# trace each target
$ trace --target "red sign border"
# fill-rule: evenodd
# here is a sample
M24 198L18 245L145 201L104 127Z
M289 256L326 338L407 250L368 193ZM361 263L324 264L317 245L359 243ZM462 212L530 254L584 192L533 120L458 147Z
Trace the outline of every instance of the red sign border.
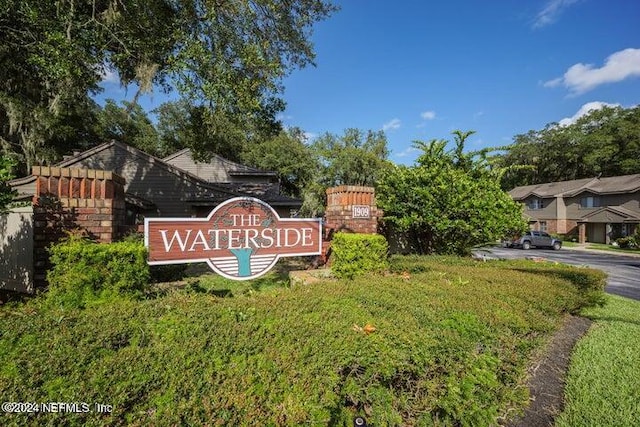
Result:
M221 203L214 208L206 218L193 218L177 217L169 218L165 217L155 218L145 218L144 223L144 244L145 248L149 249L149 223L166 222L181 222L204 223L209 222L215 213L229 204L241 201L249 201L253 203L258 203L269 209L277 219L278 222L285 222L307 221L318 222L318 246L317 251L300 253L284 254L276 254L276 257L269 267L256 275L244 277L231 276L221 271L211 262L210 258L203 258L184 260L147 261L148 265L160 265L189 264L193 263L206 262L214 272L226 278L238 281L256 279L269 272L279 260L281 258L299 256L312 256L321 255L322 251L322 218L281 218L275 209L264 201L253 197L234 197Z

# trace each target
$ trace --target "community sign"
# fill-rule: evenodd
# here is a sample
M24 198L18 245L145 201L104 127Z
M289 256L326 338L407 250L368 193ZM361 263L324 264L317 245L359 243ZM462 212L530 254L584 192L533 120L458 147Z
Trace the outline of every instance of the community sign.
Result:
M266 273L273 267L280 257L315 255L321 254L322 245L321 230L321 219L281 218L271 206L256 198L238 197L226 201L217 206L206 218L145 218L145 245L148 249L148 265L158 265L206 262L217 273L229 279L244 280L256 278Z

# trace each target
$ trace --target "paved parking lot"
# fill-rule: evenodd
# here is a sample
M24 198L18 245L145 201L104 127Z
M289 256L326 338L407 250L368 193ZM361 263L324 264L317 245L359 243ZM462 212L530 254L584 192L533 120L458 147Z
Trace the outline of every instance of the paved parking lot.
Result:
M605 290L610 293L634 299L640 300L640 257L628 256L568 248L564 248L558 251L537 249L528 250L505 248L491 248L491 250L479 252L493 258L514 259L530 257L541 257L553 261L574 265L585 265L605 271L609 276Z

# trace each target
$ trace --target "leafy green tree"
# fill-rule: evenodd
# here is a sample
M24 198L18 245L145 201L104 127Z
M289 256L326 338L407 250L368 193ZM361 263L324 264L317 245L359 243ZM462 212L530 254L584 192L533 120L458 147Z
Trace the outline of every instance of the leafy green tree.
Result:
M184 148L191 148L195 158L204 161L208 161L214 153L235 161L242 161L242 153L253 146L275 137L281 130L281 125L275 118L275 111L263 112L261 116L248 121L241 118L215 114L213 110L203 105L197 105L184 100L166 103L153 111L158 117L157 129L159 134L161 150L167 155Z
M303 197L304 201L303 212L308 215L318 215L322 213L326 204L326 189L333 186L342 185L357 185L374 186L382 174L383 170L389 167L387 141L385 134L381 131L370 131L364 132L357 129L346 129L343 135L339 136L327 133L319 137L310 145L310 149L318 165L317 173L304 189Z
M290 196L299 197L303 196L303 189L309 187L314 178L318 174L319 166L310 149L305 143L306 139L302 131L296 128L281 131L276 137L250 145L242 155L243 162L249 165L263 169L277 171L283 191Z
M122 106L118 106L115 101L109 99L99 113L96 128L98 134L102 142L108 140L115 140L130 145L155 156L161 157L165 154L161 146L158 132L142 107L125 101L122 102Z
M9 157L4 155L0 155L0 213L5 212L8 206L11 202L16 193L7 182L15 177L14 176L12 170L16 163L14 160Z
M500 188L500 171L491 168L483 154L464 153L464 141L471 133L454 133L457 137L455 150L449 152L445 151L447 140L433 140L429 143L417 142L413 144L422 151L414 166L395 166L385 172L377 187L377 201L384 213L384 222L395 230L407 233L419 253L467 254L473 246L496 240L511 232L524 230L527 226L523 219L521 206Z
M311 146L313 151L323 167L319 179L327 187L339 185L374 185L381 172L388 164L388 152L386 135L381 131L369 131L365 133L358 129L345 129L344 135L340 136L326 133L315 140Z
M497 165L504 167L516 165L530 165L529 169L522 168L506 173L502 188L511 188L515 186L602 176L611 176L640 173L640 105L632 108L610 107L594 110L578 119L575 123L568 125L548 124L544 129L515 136L513 144L507 148L506 152L494 159Z
M60 112L55 114L47 110L35 110L30 112L28 117L14 121L15 117L10 118L6 115L0 102L0 146L2 150L18 161L14 169L17 175L22 176L30 173L30 166L34 164L45 164L77 149L87 149L102 141L96 132L95 123L100 107L87 96L72 102L65 100L60 101L62 105Z
M295 68L313 64L314 57L310 37L312 24L329 16L336 8L324 0L248 0L228 2L201 0L150 0L142 2L131 0L5 0L0 9L0 115L2 138L5 148L21 154L27 168L39 160L40 152L51 144L52 124L65 108L96 93L106 71L117 73L122 84L136 83L139 88L131 104L135 105L139 95L158 86L168 89L175 86L191 104L204 106L212 124L233 122L236 127L271 116L284 107L279 96L282 78Z

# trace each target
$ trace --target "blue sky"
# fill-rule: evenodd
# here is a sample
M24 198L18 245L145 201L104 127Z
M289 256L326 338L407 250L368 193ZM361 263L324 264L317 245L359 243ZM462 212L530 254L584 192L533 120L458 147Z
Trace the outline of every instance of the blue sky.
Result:
M582 112L606 103L630 107L640 103L640 0L558 0L422 1L338 0L341 10L315 27L312 38L315 44L317 66L295 71L284 80L287 108L280 118L286 126L299 126L312 138L325 132L340 134L348 127L386 131L393 162L411 164L418 154L410 147L413 140L451 139L450 132L457 129L478 131L469 140L468 149L509 144L515 134L543 128L549 122L568 122ZM103 97L132 99L134 91L126 93L114 83L106 82ZM145 108L152 109L167 99L157 92L141 101Z

